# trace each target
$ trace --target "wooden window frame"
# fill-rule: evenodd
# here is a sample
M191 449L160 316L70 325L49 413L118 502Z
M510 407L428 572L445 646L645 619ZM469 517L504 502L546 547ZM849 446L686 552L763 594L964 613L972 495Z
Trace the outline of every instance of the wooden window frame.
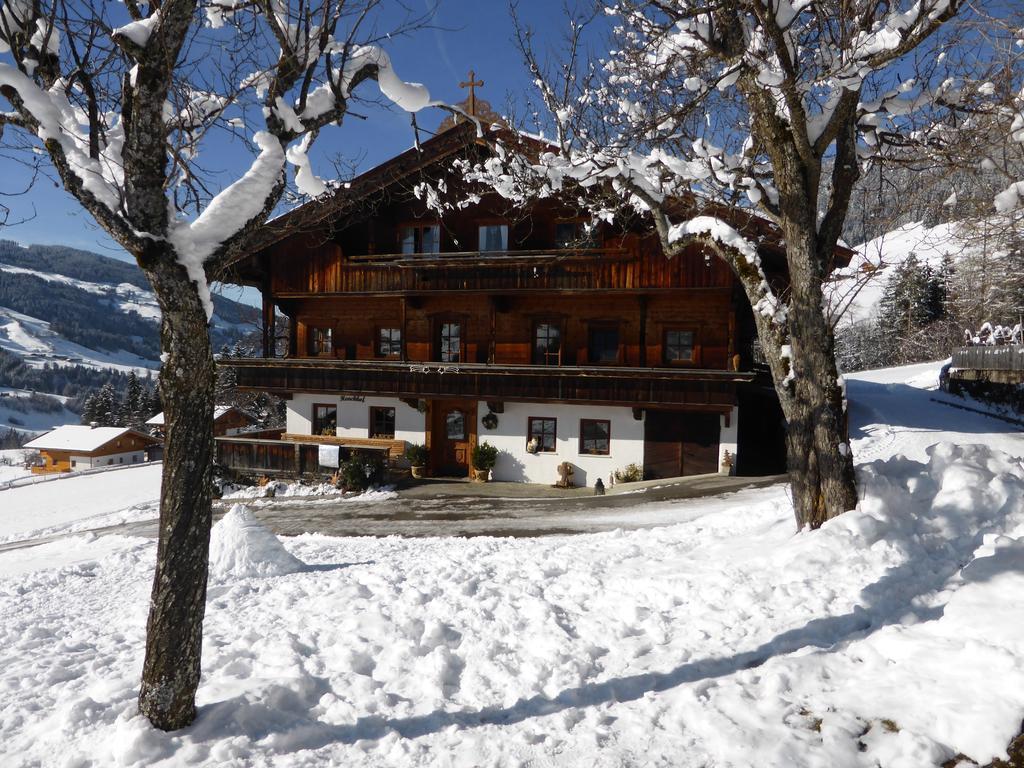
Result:
M676 326L665 326L662 331L661 343L662 341L661 356L662 364L667 367L697 367L700 362L701 350L699 329L694 327ZM673 332L686 333L691 333L693 337L691 358L688 360L670 360L668 357L668 334Z
M579 455L594 456L611 456L611 451L612 434L611 425L611 421L607 419L589 419L581 418L579 428ZM604 451L588 451L584 449L584 425L588 423L602 423L607 424L607 449Z
M405 343L403 329L397 325L389 326L376 326L374 330L374 357L384 359L401 359ZM386 330L391 331L397 331L399 337L398 341L399 345L399 349L398 353L392 354L383 354L381 350L381 333ZM389 338L389 344L393 344L394 340Z
M338 415L339 407L337 403L312 403L311 424L311 435L322 435L323 425L318 425L317 408L334 408L334 414L335 436L337 435L338 425Z
M530 355L531 364L547 367L558 367L562 365L564 361L565 339L565 323L563 319L539 317L534 319L531 326ZM556 363L538 362L537 357L537 335L538 327L542 325L547 325L557 327L559 335L559 349Z
M334 327L329 325L322 325L306 324L306 347L307 355L311 357L333 357L335 350ZM329 333L329 350L314 351L314 340L318 331L323 332L325 331Z
M622 364L624 348L623 339L623 325L621 321L589 321L586 323L587 331L586 346L587 360L587 365L592 366L617 366ZM593 361L591 353L592 349L591 338L591 334L596 330L615 330L618 338L616 353L616 357L614 361Z
M398 226L398 253L405 255L424 255L435 256L441 254L441 235L442 229L440 220L427 221L421 220L412 220L408 221L400 222ZM437 250L428 252L423 250L423 230L429 227L437 227ZM415 230L414 239L414 249L412 253L406 254L403 248L403 238L402 234L403 230L408 228Z
M533 424L538 421L547 422L552 422L553 426L552 437L553 447L549 450L542 447L538 447L537 453L557 453L557 418L553 417L538 417L528 416L527 445L533 437Z
M369 406L368 438L375 439L389 439L394 440L397 426L397 409L392 406ZM392 430L390 435L379 435L374 433L375 419L376 414L382 411L391 411Z
M433 361L453 365L457 365L466 362L466 336L467 324L465 316L441 315L434 318L433 343L434 348L432 356ZM459 324L459 359L455 361L446 361L442 359L442 339L443 327L447 324Z

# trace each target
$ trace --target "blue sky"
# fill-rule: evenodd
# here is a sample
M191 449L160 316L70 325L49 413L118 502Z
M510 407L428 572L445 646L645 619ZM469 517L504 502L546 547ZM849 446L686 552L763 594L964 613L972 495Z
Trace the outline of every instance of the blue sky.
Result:
M518 102L531 85L513 38L514 34L506 0L407 0L413 11L436 9L434 24L440 29L425 29L386 45L398 74L404 79L426 83L434 97L451 103L465 99L466 91L458 87L472 67L485 84L477 95L490 101L498 113L503 113L509 96ZM28 243L63 244L121 258L130 258L97 227L68 194L42 178L26 196L3 201L12 208L12 220L34 213L34 219L0 229L0 238ZM367 120L348 118L341 128L330 128L322 133L314 157L315 170L330 177L330 169L317 161L331 154L357 161L359 170L364 170L411 146L413 137L408 114L399 110L359 105L355 110L369 115ZM549 0L521 0L519 12L543 38L554 39L562 20L559 4ZM226 179L243 171L247 156L239 146L213 152ZM421 127L433 129L444 115L431 109L418 117ZM5 186L16 184L17 169L7 168L2 176L6 176ZM377 93L373 83L363 84L362 91L371 95ZM215 164L208 154L203 162Z

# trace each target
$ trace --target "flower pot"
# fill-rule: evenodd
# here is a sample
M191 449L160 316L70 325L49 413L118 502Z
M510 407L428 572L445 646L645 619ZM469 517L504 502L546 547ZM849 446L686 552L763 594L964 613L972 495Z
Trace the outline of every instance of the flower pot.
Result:
M473 468L471 475L472 482L487 482L489 478L489 474L490 470L485 469L483 470Z
M420 479L426 477L426 467L421 465L415 465L410 467L411 475L413 478Z

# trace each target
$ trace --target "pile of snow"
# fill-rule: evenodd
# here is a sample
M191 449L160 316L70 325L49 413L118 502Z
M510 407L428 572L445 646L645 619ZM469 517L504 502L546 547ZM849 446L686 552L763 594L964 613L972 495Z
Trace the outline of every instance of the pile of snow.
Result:
M236 504L212 529L210 548L210 576L217 580L226 580L277 576L300 572L306 565L290 554L273 533L260 523L244 505Z

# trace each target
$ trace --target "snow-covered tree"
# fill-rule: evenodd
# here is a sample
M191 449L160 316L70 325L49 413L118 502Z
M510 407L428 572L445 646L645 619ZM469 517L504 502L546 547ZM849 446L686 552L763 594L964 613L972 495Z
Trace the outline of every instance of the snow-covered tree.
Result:
M753 307L760 342L769 363L788 426L788 458L798 525L816 526L857 504L853 467L844 427L843 396L835 365L833 334L822 313L822 283L832 269L851 194L865 162L913 126L911 141L926 141L928 134L911 120L961 97L957 84L939 75L941 48L952 43L938 31L961 11L961 0L620 0L603 4L614 25L609 46L588 62L582 52L595 45L586 18L571 20L564 60L549 68L534 54L529 31L519 26L520 40L553 133L551 151L519 150L513 141L499 147L498 156L470 174L512 199L589 191L578 198L599 218L612 218L626 211L651 217L668 257L701 243L730 265ZM765 274L762 247L784 241L789 281L784 289ZM762 227L754 214L774 225Z
M307 152L321 130L344 120L352 93L363 81L376 80L383 94L411 113L431 104L427 88L399 80L378 40L416 27L422 19L405 16L396 28L377 30L381 0L173 0L114 3L86 0L6 0L0 7L0 117L4 143L25 136L47 158L61 182L112 238L133 255L152 285L161 308L162 396L167 425L158 552L139 708L158 728L175 729L192 722L199 674L211 514L212 421L215 367L206 326L213 312L208 281L239 253L282 199L291 165L299 192L320 195L328 188L312 171ZM232 180L204 173L203 150L225 135L248 142L253 155L247 169Z

